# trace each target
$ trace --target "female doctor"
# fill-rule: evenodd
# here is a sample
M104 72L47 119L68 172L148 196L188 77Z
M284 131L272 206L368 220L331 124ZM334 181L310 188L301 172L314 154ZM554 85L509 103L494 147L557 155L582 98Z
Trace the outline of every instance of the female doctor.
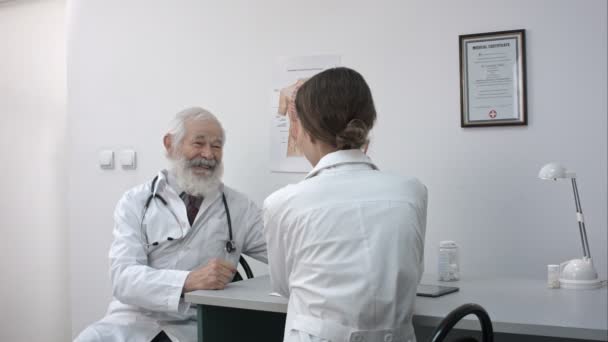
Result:
M289 298L284 341L415 341L412 319L416 289L423 271L423 253L427 205L427 189L417 179L383 173L361 149L366 146L368 134L376 119L376 113L370 89L359 73L346 67L327 70L294 87L289 114L292 130L297 146L314 168L301 182L280 189L265 200L263 214L273 290Z

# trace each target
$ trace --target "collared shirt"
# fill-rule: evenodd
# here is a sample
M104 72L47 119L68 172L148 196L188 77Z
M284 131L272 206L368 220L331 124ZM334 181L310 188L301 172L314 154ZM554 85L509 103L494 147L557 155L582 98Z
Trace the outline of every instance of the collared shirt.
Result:
M126 192L117 205L114 215L115 224L113 233L114 239L109 253L111 278L114 299L109 306L107 314L102 320L92 325L81 334L77 341L115 341L148 342L162 330L176 342L196 341L195 311L180 298L185 280L190 271L205 265L213 258L220 258L230 261L236 266L241 252L263 262L268 262L259 208L245 196L224 185L205 197L192 226L188 222L185 203L179 196L181 192L174 178L164 169L158 175L158 179L153 190L149 181ZM225 208L221 196L224 192L231 215L236 252L226 253L225 244L229 235ZM143 219L144 205L153 191L162 196L166 205L159 198L152 199Z
M285 341L298 340L298 327L314 322L329 322L334 326L345 326L354 330L397 329L410 326L417 284L423 272L423 253L426 222L427 188L416 179L382 173L364 153L358 150L347 150L326 154L302 182L287 186L268 197L264 203L263 213L265 234L270 262L271 289L289 298L285 337ZM403 340L410 339L413 332L406 329L408 336L403 336ZM301 317L307 324L297 324Z

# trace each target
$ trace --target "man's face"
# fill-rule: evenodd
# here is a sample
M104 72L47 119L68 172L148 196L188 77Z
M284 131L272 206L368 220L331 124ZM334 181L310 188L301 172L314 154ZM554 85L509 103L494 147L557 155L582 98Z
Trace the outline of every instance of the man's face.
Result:
M219 125L213 121L209 120L190 120L185 122L186 130L185 135L177 150L178 155L186 160L190 171L195 175L205 177L212 175L216 168L221 164L223 153L222 131Z

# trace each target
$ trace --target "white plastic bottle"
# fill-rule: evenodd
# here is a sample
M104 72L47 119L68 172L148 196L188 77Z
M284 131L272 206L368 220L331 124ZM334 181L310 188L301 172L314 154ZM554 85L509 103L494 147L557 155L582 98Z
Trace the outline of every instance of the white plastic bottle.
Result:
M560 270L560 265L548 265L548 278L547 287L553 289L560 288L559 276Z
M440 241L439 255L438 262L438 279L441 281L455 281L460 279L459 264L459 252L458 247L454 241Z

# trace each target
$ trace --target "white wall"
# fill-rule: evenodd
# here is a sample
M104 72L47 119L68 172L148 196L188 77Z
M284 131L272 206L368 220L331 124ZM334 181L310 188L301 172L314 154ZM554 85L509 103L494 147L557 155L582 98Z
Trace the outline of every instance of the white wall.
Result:
M13 1L0 4L0 116L2 123L0 127L0 145L3 149L0 206L2 221L2 247L0 251L0 341L67 341L70 336L70 326L68 298L66 187L66 127L67 123L66 104L65 1L42 1Z
M544 162L558 160L578 172L582 203L587 219L591 248L602 277L606 278L607 208L607 2L602 0L432 1L227 1L72 1L69 11L68 81L71 135L70 160L69 220L71 247L72 322L74 334L103 314L110 297L106 255L111 239L113 207L124 190L138 183L150 181L157 169L165 166L160 138L174 112L191 105L202 105L216 112L226 127L228 136L225 181L260 202L276 188L300 179L300 175L271 174L268 170L269 131L268 126L272 62L277 55L343 54L343 63L360 71L368 79L376 100L379 117L370 153L384 171L419 176L430 190L426 268L434 273L439 239L456 239L461 246L463 275L501 275L544 278L547 266L581 254L570 185L542 182L535 177ZM525 127L460 129L459 100L458 34L526 28L527 32L528 99L529 125ZM96 153L102 148L120 149L134 147L139 154L137 171L101 171L96 164Z

